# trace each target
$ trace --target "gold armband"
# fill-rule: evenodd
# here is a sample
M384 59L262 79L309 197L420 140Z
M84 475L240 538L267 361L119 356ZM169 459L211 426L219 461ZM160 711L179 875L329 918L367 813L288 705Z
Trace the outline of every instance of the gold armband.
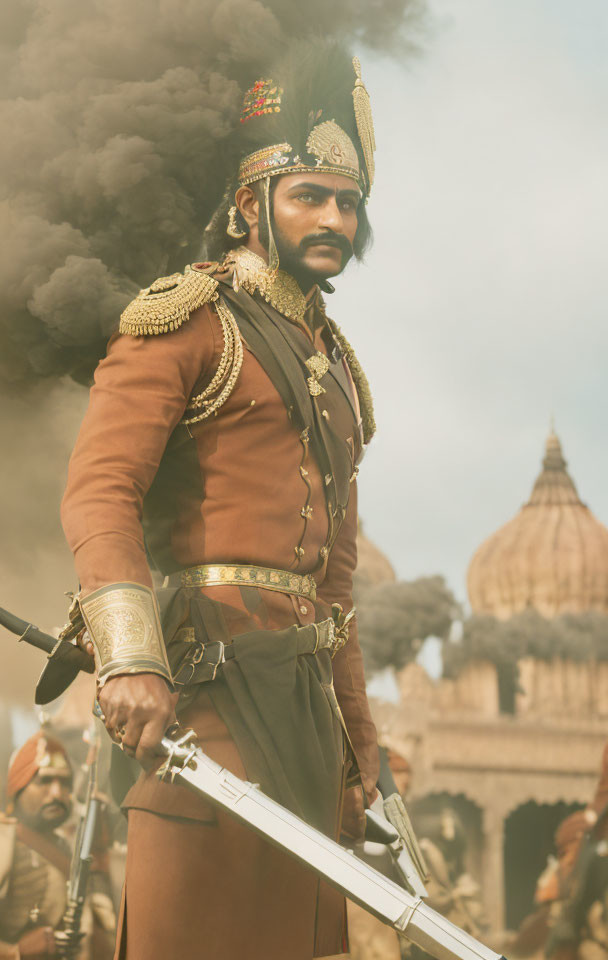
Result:
M163 640L159 613L155 594L150 588L134 583L115 583L101 588L80 600L80 606L86 627L94 647L99 686L103 686L108 679L119 674L156 673L172 684L172 679Z

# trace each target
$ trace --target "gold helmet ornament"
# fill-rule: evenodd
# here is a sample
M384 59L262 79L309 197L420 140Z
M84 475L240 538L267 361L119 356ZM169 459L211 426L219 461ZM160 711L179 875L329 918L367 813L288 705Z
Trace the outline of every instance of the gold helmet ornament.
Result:
M273 79L259 79L245 94L240 123L242 134L238 137L245 151L239 164L238 183L245 185L281 174L301 172L340 173L358 182L365 199L369 196L374 177L374 161L375 141L370 99L361 76L361 67L358 58L351 58L338 43L328 41L321 43L298 43L273 72Z

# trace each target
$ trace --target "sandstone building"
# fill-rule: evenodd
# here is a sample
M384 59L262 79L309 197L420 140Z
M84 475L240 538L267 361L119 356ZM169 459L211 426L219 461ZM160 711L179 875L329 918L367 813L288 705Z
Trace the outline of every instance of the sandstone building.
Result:
M457 810L466 827L471 871L481 880L489 919L494 930L516 926L531 908L535 882L545 863L557 824L573 809L590 801L598 773L602 749L608 737L608 661L578 659L567 656L538 658L526 655L519 663L519 688L507 707L500 695L496 665L485 659L471 659L455 678L433 681L420 664L411 664L397 674L400 703L375 702L374 710L381 741L407 757L414 769L413 806L433 811L449 804ZM581 500L568 470L557 435L551 430L542 467L528 501L511 520L482 543L469 563L468 590L472 614L486 614L505 622L524 611L533 609L548 619L564 614L608 613L608 531Z

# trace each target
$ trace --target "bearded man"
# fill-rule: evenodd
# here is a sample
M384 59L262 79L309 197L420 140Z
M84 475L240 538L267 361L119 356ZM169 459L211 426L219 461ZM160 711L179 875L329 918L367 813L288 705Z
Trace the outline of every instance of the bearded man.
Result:
M66 890L70 869L70 851L66 840L58 831L68 818L72 808L72 770L64 745L42 730L26 742L16 754L9 768L6 792L12 816L0 819L0 960L52 960L65 956L66 941L61 935L63 919L67 904ZM98 881L85 906L82 922L83 939L77 954L79 960L103 960L111 955L111 941L116 919L108 892L109 883L106 875L100 877L97 869Z
M353 351L325 310L322 295L354 254L361 257L370 234L364 205L372 183L374 139L370 107L359 67L338 45L300 44L247 92L240 120L226 147L229 187L205 237L213 260L152 283L128 306L95 379L88 411L72 458L62 518L81 582L79 606L96 654L100 703L110 735L146 766L152 764L161 735L174 718L196 731L208 755L234 773L259 783L264 791L331 836L362 833L365 804L375 801L378 763L377 736L369 711L351 597L357 533L356 475L358 461L375 428L369 390ZM129 818L127 869L117 956L135 960L207 958L211 960L296 960L347 955L344 899L299 865L180 787L158 781L152 768L129 791L124 802ZM155 595L150 566L165 575L164 589Z

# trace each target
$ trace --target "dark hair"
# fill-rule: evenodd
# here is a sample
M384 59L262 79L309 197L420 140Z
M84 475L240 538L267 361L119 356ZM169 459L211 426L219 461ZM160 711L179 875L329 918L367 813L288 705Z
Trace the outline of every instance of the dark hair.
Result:
M237 208L236 222L239 229L246 235L240 239L230 237L227 233L229 208L234 205L234 197L239 185L237 179L230 182L222 200L205 231L203 240L202 259L214 261L220 261L226 253L246 242L249 232L248 225ZM353 242L354 257L359 261L363 261L373 242L373 232L368 217L365 203L361 202L357 210L358 227ZM263 246L267 247L268 237L264 205L261 201L260 240ZM271 200L277 179L276 175L270 179ZM254 183L251 188L261 191L261 183ZM262 195L258 198L262 201Z

